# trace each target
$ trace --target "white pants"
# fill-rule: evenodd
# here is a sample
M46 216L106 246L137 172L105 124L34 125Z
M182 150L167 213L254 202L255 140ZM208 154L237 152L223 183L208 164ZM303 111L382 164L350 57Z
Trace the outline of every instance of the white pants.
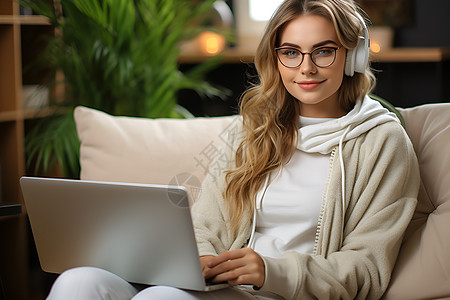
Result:
M247 287L232 287L216 291L208 292L204 292L186 291L171 287L161 286L148 287L140 291L126 281L116 275L101 269L90 267L81 267L66 271L58 277L51 290L47 300L148 300L154 299L163 300L205 300L209 299L226 300L249 300L256 299L260 300L279 299L284 299L279 296L271 293L267 293L259 292Z

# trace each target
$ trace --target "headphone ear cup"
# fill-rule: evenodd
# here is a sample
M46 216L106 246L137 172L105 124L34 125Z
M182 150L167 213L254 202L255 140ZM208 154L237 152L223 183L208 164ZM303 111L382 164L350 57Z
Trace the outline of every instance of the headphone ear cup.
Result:
M347 54L345 68L345 74L348 76L353 76L354 72L361 73L365 73L366 68L368 61L369 55L369 51L368 42L365 37L360 37L357 46L353 49L347 50Z
M355 49L348 49L347 52L345 66L345 75L352 77L354 75L355 67L354 69L355 63L355 53L356 55Z
M358 44L356 48L355 62L354 67L354 71L360 73L365 73L369 57L369 42L364 37L360 37L359 43Z

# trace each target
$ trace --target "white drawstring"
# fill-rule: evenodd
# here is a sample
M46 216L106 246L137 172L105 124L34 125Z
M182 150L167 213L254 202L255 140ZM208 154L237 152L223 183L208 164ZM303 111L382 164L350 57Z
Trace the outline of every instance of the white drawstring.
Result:
M256 227L256 219L257 211L255 207L254 211L252 225L251 235L248 243L248 247L253 249L254 247L254 239Z

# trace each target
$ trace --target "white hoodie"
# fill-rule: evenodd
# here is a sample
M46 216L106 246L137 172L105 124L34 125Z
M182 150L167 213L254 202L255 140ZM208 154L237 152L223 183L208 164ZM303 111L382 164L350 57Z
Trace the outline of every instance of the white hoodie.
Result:
M328 154L336 147L344 142L357 137L362 134L379 125L391 121L400 122L394 113L390 112L386 109L377 101L373 100L366 95L363 100L358 100L352 110L346 115L338 119L331 120L323 123L300 128L299 133L297 148L302 151L309 153L315 153Z
M376 126L387 122L394 121L399 122L395 114L390 112L386 109L378 102L366 96L363 100L357 101L354 108L346 115L340 118L302 127L299 130L297 149L307 153L311 153L330 154L334 148L339 147L339 158L341 162L342 182L342 208L345 209L344 198L345 200L345 167L341 149L343 142L355 138ZM261 209L264 196L269 184L267 179L261 194L259 193L254 212L251 237L249 241L249 247L253 247L255 243L255 232L257 224L257 218L258 214L257 210Z
M380 299L387 287L395 262L404 232L410 221L416 205L420 179L417 159L412 145L405 131L394 117L376 103L367 98L360 103L345 117L322 124L316 134L310 134L311 140L304 143L319 139L326 132L333 133L329 126L336 125L334 131L342 132L341 136L334 138L334 146L324 147L320 151L331 150L332 162L318 225L314 251L313 255L290 251L286 252L279 258L263 257L266 268L266 278L261 290L275 293L287 299ZM192 207L193 221L200 255L217 255L226 251L240 249L246 246L252 229L252 218L241 218L235 233L229 231L230 214L223 192L226 187L225 173L233 164L235 152L241 141L237 127L236 132L230 135L223 153L223 159L217 160L217 168L213 168L202 183L202 191ZM345 160L346 178L348 185L346 200L351 212L348 216L337 199L341 198L341 163L337 158L342 154ZM349 140L342 145L342 153L338 154L339 141ZM358 138L347 140L359 134Z

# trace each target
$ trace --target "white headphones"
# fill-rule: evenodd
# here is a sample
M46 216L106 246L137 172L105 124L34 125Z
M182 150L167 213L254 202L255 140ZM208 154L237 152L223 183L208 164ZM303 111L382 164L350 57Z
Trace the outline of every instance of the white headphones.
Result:
M361 16L357 12L357 17L359 18L363 28L364 37L360 36L357 46L353 49L347 51L347 54L345 66L345 75L349 76L353 76L355 72L360 73L365 73L369 57L370 43L369 35L367 27L364 21Z

